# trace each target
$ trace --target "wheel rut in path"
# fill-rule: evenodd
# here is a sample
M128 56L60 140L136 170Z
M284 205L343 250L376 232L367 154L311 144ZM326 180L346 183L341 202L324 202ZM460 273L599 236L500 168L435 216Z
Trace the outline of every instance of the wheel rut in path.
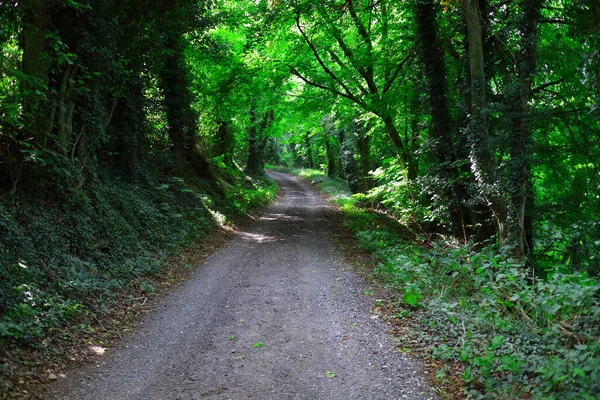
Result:
M336 252L332 243L333 229L328 222L328 214L335 212L306 182L286 174L270 172L282 189L282 197L247 229L207 259L199 266L190 280L164 298L153 313L139 323L133 333L95 365L80 370L49 393L50 398L79 400L228 399L431 399L438 398L424 379L420 363L393 351L386 325L371 317L369 310L373 302L362 293L365 284Z

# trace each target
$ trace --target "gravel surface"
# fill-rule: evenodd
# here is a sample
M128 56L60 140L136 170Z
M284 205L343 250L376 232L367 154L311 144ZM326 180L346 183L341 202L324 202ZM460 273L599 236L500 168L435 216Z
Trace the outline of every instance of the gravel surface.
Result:
M387 327L369 312L374 300L363 294L365 283L336 252L332 240L334 233L327 216L335 211L308 184L293 176L272 172L271 176L277 180L282 190L282 197L242 233L200 265L190 280L162 300L154 313L139 323L118 348L110 349L97 363L68 377L54 387L48 398L63 399L149 400L154 399L433 399L437 398L425 379L419 363L393 351Z

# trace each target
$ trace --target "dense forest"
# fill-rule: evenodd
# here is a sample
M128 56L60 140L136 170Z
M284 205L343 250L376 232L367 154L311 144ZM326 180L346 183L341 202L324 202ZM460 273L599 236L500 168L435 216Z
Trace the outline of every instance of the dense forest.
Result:
M266 166L320 171L352 192L339 200L361 242L379 261L374 274L399 294L399 315L414 314L424 327L432 356L462 365L459 372L442 368L439 378L457 372L471 397L499 398L594 399L600 395L600 4L597 0L324 0L162 0L28 0L0 2L0 338L3 348L28 347L49 351L50 345L94 329L91 324L129 294L151 292L170 255L209 233L215 224L223 224L272 198L275 188L264 172ZM375 222L384 217L403 228L388 230Z

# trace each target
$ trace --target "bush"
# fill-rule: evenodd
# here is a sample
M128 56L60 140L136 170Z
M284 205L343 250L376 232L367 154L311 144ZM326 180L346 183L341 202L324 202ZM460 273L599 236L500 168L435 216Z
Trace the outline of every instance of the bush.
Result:
M470 389L470 396L474 398L517 398L531 394L536 398L553 399L573 398L590 399L600 397L600 283L584 274L555 272L547 279L540 279L533 276L529 270L509 258L499 249L491 247L475 252L467 246L435 241L430 249L383 239L386 235L376 232L360 232L359 238L363 246L376 254L379 264L374 273L392 289L402 292L402 307L420 307L415 313L427 328L426 333L421 334L421 340L430 345L434 355L440 358L464 363L465 367L462 377Z

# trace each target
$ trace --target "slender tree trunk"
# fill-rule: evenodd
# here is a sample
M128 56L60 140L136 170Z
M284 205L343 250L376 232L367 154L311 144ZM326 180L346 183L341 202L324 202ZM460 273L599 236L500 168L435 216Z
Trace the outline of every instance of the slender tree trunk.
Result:
M196 126L195 115L192 109L187 79L183 66L183 45L181 37L175 32L166 32L165 37L165 47L167 51L163 67L160 72L160 79L163 92L165 109L168 125L168 133L172 151L177 164L184 165L193 158L196 142Z
M249 113L250 126L248 130L248 157L246 167L246 173L251 176L257 175L259 167L259 154L260 141L258 129L258 124L256 114L256 108L253 106L251 106Z
M143 92L144 88L139 73L135 73L128 79L123 88L124 94L124 99L112 100L107 123L107 132L110 139L106 146L107 152L114 154L111 158L111 163L115 163L131 176L141 176L146 168L144 156L147 150L146 135L147 122L145 113L146 99ZM129 129L122 129L123 125Z
M315 167L315 163L314 158L312 144L310 137L310 131L307 131L304 136L304 142L306 153L306 166L311 169Z
M470 143L470 153L471 169L475 177L480 193L490 206L497 224L501 243L506 240L506 229L507 209L506 202L498 193L494 161L490 147L487 120L486 80L484 66L482 15L477 0L461 0L467 28L469 68L470 74L470 111L471 115L467 129Z
M224 164L228 167L233 167L233 151L234 139L229 122L225 121L219 121L218 124L217 135L218 139L218 146L217 150L218 154L223 156L223 160Z
M533 196L531 174L531 156L534 144L528 121L529 108L528 103L531 97L532 83L536 65L537 22L539 17L542 0L522 0L523 18L521 27L522 37L521 53L518 60L519 89L515 99L510 104L514 105L512 112L513 136L511 142L511 198L508 233L509 237L509 242L513 247L513 255L518 259L523 259L530 255L533 249L533 235L532 218Z
M282 146L278 143L278 139L276 138L271 137L269 138L268 139L268 147L269 151L268 158L274 165L281 165L281 158L280 156L281 152L281 148Z
M47 99L44 95L48 87L51 62L46 54L47 48L47 41L46 37L50 22L50 11L45 1L35 0L28 0L24 4L22 43L23 54L22 59L22 71L29 79L25 80L22 86L23 104L23 112L29 123L28 132L35 138L35 142L43 146L47 145L46 125Z
M462 99L460 122L456 135L457 139L456 145L457 159L462 160L470 160L470 138L468 134L464 134L461 128L466 128L468 132L469 119L471 114L470 69L470 62L467 56L463 62L463 80ZM473 209L472 226L475 236L475 243L479 246L483 245L489 241L496 233L494 215L486 200L479 195L468 194L474 204ZM466 193L471 193L478 185L468 163L463 163L460 168L460 172L464 176L460 183L461 189ZM467 54L469 49L467 28L464 25L464 49ZM487 0L480 0L480 8L484 2Z
M432 121L431 134L435 141L435 151L438 163L436 174L447 183L443 190L443 195L449 206L449 210L454 236L467 241L471 234L470 229L472 224L469 210L466 206L467 200L467 193L460 188L457 183L449 183L458 181L459 172L456 168L454 149L451 137L451 131L450 114L447 102L446 85L446 73L442 48L437 35L436 10L437 6L433 0L418 0L417 5L417 33L421 55L425 69Z
M327 162L327 173L329 177L336 177L338 173L337 164L337 160L336 151L332 142L332 137L326 134L324 138L326 150Z
M381 117L387 132L388 136L394 147L398 155L398 158L400 162L402 167L407 170L408 174L412 162L412 158L407 149L405 145L402 141L400 134L397 128L391 115L389 114L384 114L379 117ZM416 178L415 175L412 179Z
M360 167L360 181L362 190L367 190L373 187L373 181L369 173L372 168L372 163L370 153L370 138L366 135L362 126L355 119L354 123L356 135L356 147L358 152Z
M63 154L67 154L70 142L73 138L73 116L75 109L74 86L74 81L76 77L78 69L77 65L67 65L63 67L63 72L59 87L57 96L50 119L50 126L55 126L56 138L59 148Z
M252 106L250 112L250 121L251 125L248 132L248 156L246 169L247 175L256 176L264 175L265 159L265 152L268 138L265 134L265 130L267 130L273 119L273 110L270 110L263 114L262 118L259 122L256 115L256 110L254 106Z
M358 121L354 120L345 130L340 131L340 161L344 179L347 180L350 190L354 193L364 192L371 187L370 184L369 174L370 168L369 141Z

